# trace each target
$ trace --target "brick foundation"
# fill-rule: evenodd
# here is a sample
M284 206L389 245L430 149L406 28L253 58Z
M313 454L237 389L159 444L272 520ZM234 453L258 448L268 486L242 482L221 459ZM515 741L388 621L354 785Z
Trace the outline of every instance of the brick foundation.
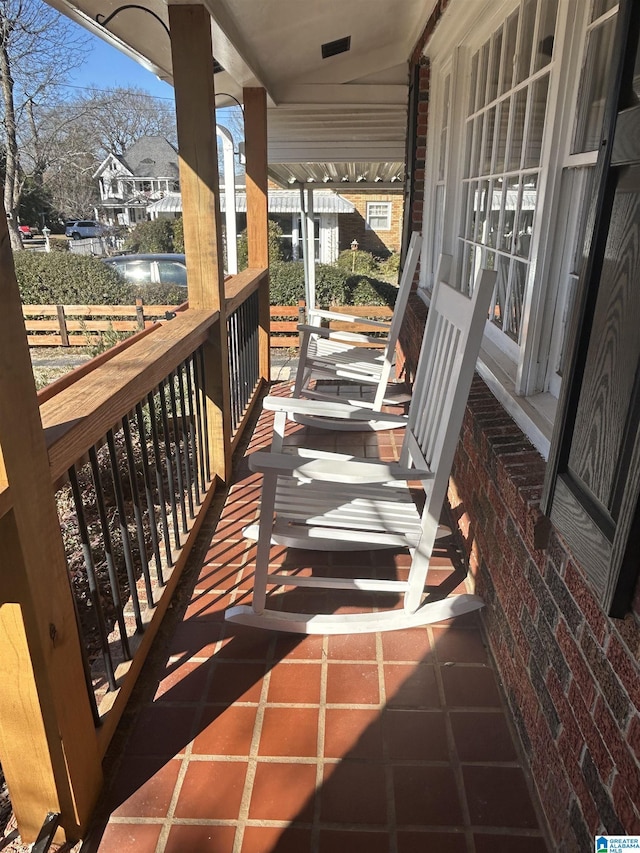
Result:
M538 508L546 465L479 377L475 377L452 473L449 497L463 536L477 590L488 604L483 612L488 638L503 681L504 688L557 849L580 852L592 848L594 834L640 834L640 779L639 752L640 720L640 684L637 657L640 641L640 608L623 620L611 620L600 608L581 569L552 527L546 549L537 549L546 521Z

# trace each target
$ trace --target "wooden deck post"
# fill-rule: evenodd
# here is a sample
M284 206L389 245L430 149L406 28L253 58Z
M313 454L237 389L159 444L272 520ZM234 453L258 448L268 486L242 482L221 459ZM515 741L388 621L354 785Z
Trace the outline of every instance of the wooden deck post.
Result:
M249 268L268 268L268 201L267 152L267 118L266 93L263 88L245 88L243 92L245 132L246 180L248 255ZM267 275L259 287L259 342L260 376L267 383L270 378L270 348L269 279Z
M103 781L95 731L83 669L77 624L35 388L5 215L0 216L0 448L0 491L9 495L0 522L0 754L22 840L34 841L48 811L62 812L62 828L56 838L78 840L89 819Z
M205 6L199 4L169 5L182 203L189 302L190 308L206 308L220 311L220 322L214 325L209 341L205 346L206 391L208 406L209 443L213 474L226 481L231 473L231 418L227 331L224 294L224 276L221 229L215 107L214 76L210 15Z

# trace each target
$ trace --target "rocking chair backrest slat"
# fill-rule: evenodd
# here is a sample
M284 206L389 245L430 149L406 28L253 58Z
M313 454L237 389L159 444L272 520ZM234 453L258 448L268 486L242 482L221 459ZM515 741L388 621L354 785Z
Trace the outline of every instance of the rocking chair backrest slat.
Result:
M444 465L441 456L447 441L455 447L482 336L490 297L495 280L495 272L487 270L480 270L473 296L469 298L442 281L439 276L432 297L413 389L413 394L408 416L408 424L401 459L402 463L428 468L433 471L449 469L451 465Z

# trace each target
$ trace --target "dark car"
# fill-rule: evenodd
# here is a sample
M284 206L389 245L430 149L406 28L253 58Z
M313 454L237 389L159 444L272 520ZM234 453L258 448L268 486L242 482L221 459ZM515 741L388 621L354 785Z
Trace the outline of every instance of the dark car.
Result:
M104 258L103 262L115 268L129 284L136 285L158 284L173 285L186 288L187 284L186 264L184 254L158 254L140 254L124 255Z

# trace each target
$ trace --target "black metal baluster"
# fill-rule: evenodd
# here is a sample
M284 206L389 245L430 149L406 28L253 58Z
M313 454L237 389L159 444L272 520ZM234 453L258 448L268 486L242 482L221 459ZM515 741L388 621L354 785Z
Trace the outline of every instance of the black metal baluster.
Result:
M145 490L145 494L150 527L150 532L156 567L156 577L159 585L164 586L161 557L160 553L155 508L152 492L147 440L147 435L144 423L144 418L142 404L137 403L135 409L141 448L141 452ZM166 519L163 524L166 525Z
M76 473L74 465L68 472L77 515L79 532L87 575L90 596L93 607L107 680L111 690L115 690L117 686L104 618L91 547L89 534L86 522L82 500Z
M96 502L102 530L106 563L110 582L112 599L117 616L117 621L120 633L122 652L125 660L131 660L131 653L128 638L119 582L113 555L113 547L104 499L104 493L95 446L89 448L89 457L96 495Z
M256 292L251 299L251 340L252 344L251 348L252 354L252 392L257 387L259 375L259 304L258 295Z
M169 523L167 515L163 473L161 465L161 454L157 423L157 415L153 392L150 392L147 397L149 407L152 441L154 456L154 464L159 503L163 529L163 537L167 562L168 567L173 567L173 562L172 549L169 534ZM175 528L177 531L177 515L175 521Z
M163 428L163 433L165 452L165 461L167 469L167 477L170 497L173 526L174 538L176 549L180 549L182 547L180 542L176 495L176 488L173 473L173 465L171 449L171 439L169 427L165 395L164 394L164 380L158 387Z
M177 422L177 412L175 388L175 378L172 370L169 375L167 380L172 419L174 444L176 457L176 473L178 488L178 497L180 502L183 533L188 534L188 524L186 508L185 493L184 483L182 473L182 454L180 446L180 437Z
M192 376L193 366L193 356L190 356L185 363L186 372L187 394L189 402L189 418L190 434L194 457L194 477L196 489L196 495L198 503L202 501L205 494L205 488L203 466L203 462L201 450L201 440L198 430L199 418L200 416L197 410L197 393L194 393L194 384Z
M143 576L148 608L155 605L147 556L142 517L142 512L135 465L129 418L127 413L122 420L122 424L125 442L128 469L136 530L141 568Z
M186 420L187 415L182 377L183 364L180 364L176 371L176 380L178 388L178 397L180 404L180 419L183 447L184 468L186 487L186 492L191 520L195 517L194 510L194 503L192 493L191 451L190 446L188 424Z
M235 323L235 311L227 319L228 358L229 366L230 397L231 417L231 432L234 433L237 420L236 378L236 346Z
M140 632L145 631L141 615L141 611L129 538L125 504L115 445L113 429L106 433L114 485L114 490L119 519L119 524L127 575L129 582L131 599L137 628Z
M245 302L237 309L237 335L238 357L238 413L236 429L239 425L243 415L246 397L246 390L245 386L246 380L246 353L244 337L245 332L244 315Z
M206 440L205 447L205 461L207 482L211 480L211 452L209 440L207 403L206 390L206 375L204 355L204 348L202 345L197 352L200 364L199 368L200 388L200 392L202 396L202 402L204 426L204 435Z

